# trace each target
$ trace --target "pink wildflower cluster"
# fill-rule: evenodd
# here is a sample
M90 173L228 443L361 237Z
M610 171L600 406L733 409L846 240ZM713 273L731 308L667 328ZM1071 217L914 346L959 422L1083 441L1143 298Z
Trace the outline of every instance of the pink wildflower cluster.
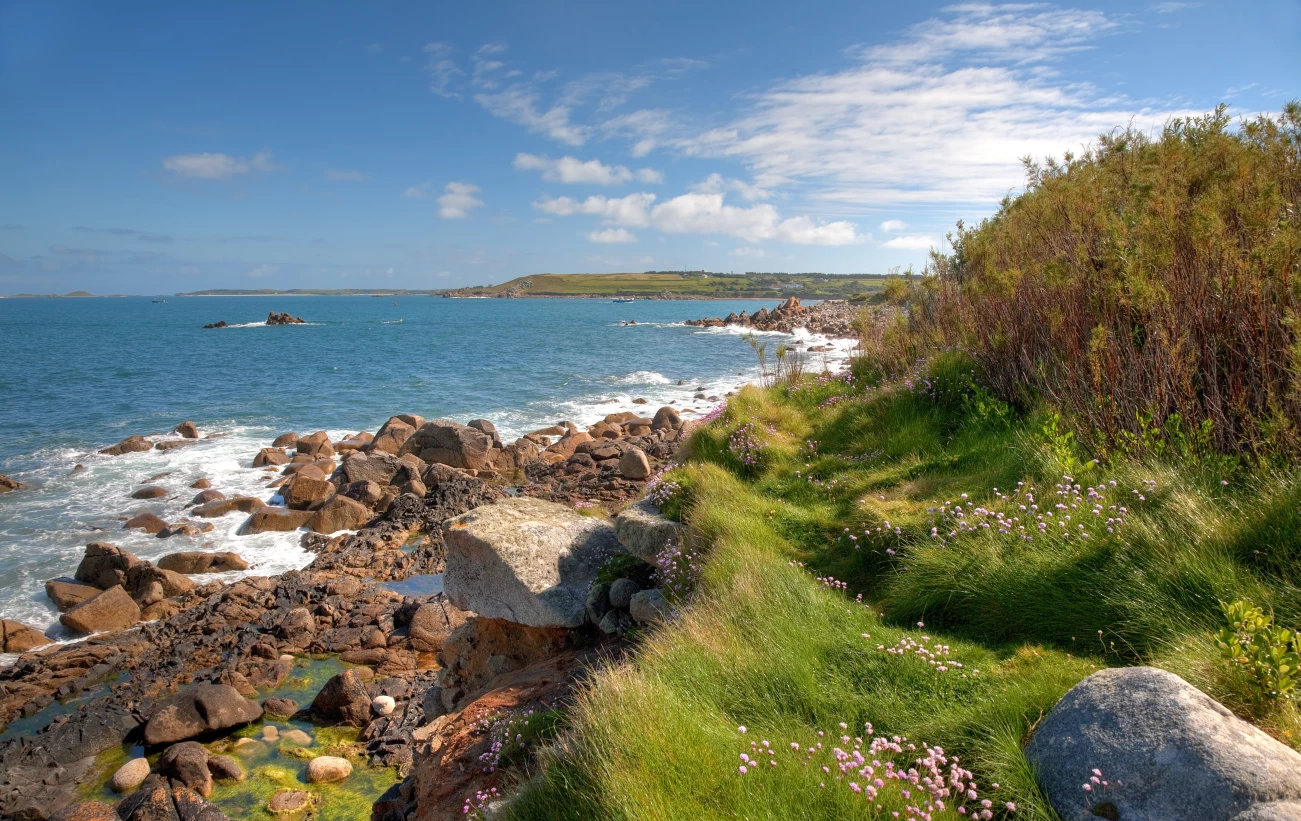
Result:
M1034 486L1019 482L1017 488L1008 494L993 488L995 502L986 506L969 503L967 493L956 503L951 500L926 511L932 515L930 536L944 544L965 534L992 531L1030 541L1037 535L1085 541L1102 532L1111 536L1124 522L1130 510L1116 499L1117 482L1113 480L1093 486L1083 486L1065 475L1047 499L1040 499ZM1144 495L1135 491L1140 501L1147 500Z
M573 507L576 509L589 509L595 507L595 503L585 500L577 500L573 502Z
M700 425L707 425L719 419L725 412L727 408L727 403L723 402L716 405L696 420L696 423Z
M694 590L701 576L701 553L672 539L656 557L655 566L655 574L657 585L679 601L685 600Z
M865 723L862 736L850 737L847 723L841 723L838 741L822 741L827 734L820 731L816 743L806 745L793 741L786 745L773 746L768 740L751 741L749 751L739 753L738 775L756 779L766 770L781 766L806 768L820 773L819 790L840 785L871 803L881 812L894 796L904 803L903 814L893 810L892 817L918 821L931 821L936 813L951 809L960 815L983 821L994 818L994 801L983 797L972 773L961 766L957 756L948 756L941 747L918 746L899 736L875 738L872 723ZM1008 801L999 808L1014 813L1017 805ZM748 730L742 725L737 731L744 736ZM990 789L997 791L999 784L991 784Z
M924 661L938 673L961 672L963 679L968 677L963 664L951 658L951 646L937 642L932 644L931 637L923 635L916 639L904 634L895 645L887 647L883 644L877 644L877 650L901 657L914 657ZM979 675L979 669L973 669L971 675Z
M646 497L658 508L662 509L683 490L677 482L663 480L661 473L656 473L646 485Z
M499 766L503 752L523 742L522 729L528 726L534 711L530 709L524 711L500 713L482 719L474 724L473 728L481 732L487 732L491 740L490 748L479 756L480 763L484 764L484 773L493 773Z
M759 427L753 423L748 423L738 428L729 438L728 449L745 467L757 467L762 459L767 445L758 435Z
M473 796L466 799L462 811L464 817L468 819L482 819L486 817L486 808L494 801L501 797L497 787L491 787L486 790L478 791Z

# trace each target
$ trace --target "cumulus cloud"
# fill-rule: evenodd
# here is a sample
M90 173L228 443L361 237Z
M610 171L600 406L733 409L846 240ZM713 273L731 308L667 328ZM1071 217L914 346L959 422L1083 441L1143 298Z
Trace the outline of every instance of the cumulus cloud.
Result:
M477 185L461 182L449 182L445 187L445 193L438 198L440 216L447 219L466 217L470 210L484 205L483 201L474 196L480 190Z
M645 168L634 171L622 165L606 165L595 159L583 161L568 155L556 160L542 155L518 153L514 161L514 167L523 170L537 170L542 172L542 177L545 181L572 184L616 185L628 183L634 179L647 183L662 183L662 173L656 170Z
M718 173L712 173L704 180L692 186L691 190L702 193L719 194L729 192L735 192L744 199L748 201L764 200L770 198L771 193L761 187L749 184L741 180L726 178Z
M591 232L586 236L590 242L602 244L625 243L629 243L638 241L636 236L627 230L622 228L608 228Z
M269 171L277 169L270 152L264 150L256 153L251 158L237 157L222 153L179 154L166 157L162 162L163 167L177 178L188 179L224 179L257 171Z
M725 204L723 194L687 193L655 205L655 194L638 192L618 199L595 195L580 201L569 197L545 198L532 204L535 208L553 216L594 215L609 224L630 227L653 227L666 233L678 234L687 233L722 234L738 237L748 242L770 240L800 244L825 245L842 245L859 242L855 224L845 221L818 223L806 216L782 218L775 207L767 203L746 207Z
M907 224L902 221L895 219L883 221L880 225L880 229L884 232L888 233L901 231L907 229Z
M928 235L903 235L886 241L882 245L886 248L901 250L917 250L924 251L941 245L938 238Z

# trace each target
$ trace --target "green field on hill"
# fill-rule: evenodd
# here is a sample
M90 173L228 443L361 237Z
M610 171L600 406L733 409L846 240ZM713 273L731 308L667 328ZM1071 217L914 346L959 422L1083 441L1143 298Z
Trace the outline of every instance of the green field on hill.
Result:
M878 290L884 285L884 275L776 274L749 274L745 275L649 272L644 273L592 274L544 274L522 277L497 285L468 287L452 292L452 296L514 296L519 297L614 296L650 297L667 293L674 296L705 298L762 298L793 296L818 299L833 298L844 299Z

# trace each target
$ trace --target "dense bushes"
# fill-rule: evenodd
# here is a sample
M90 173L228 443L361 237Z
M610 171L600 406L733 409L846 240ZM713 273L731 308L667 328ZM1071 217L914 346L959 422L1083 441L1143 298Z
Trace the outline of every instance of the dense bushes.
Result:
M1233 128L1222 108L1207 117L1173 121L1154 139L1130 128L1100 137L1097 148L1041 166L1027 161L1028 189L974 229L957 228L952 254L935 256L925 276L902 297L912 303L908 329L887 325L864 347L881 358L885 374L926 346L957 346L974 354L998 395L1024 408L1044 398L1073 419L1094 448L1144 452L1173 439L1188 452L1259 456L1294 452L1301 443L1301 352L1296 327L1301 268L1301 104L1291 103L1278 118L1261 117Z

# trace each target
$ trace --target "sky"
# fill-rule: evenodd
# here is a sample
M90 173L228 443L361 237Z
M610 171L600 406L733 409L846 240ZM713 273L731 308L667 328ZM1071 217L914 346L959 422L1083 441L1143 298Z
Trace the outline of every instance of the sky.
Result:
M225 2L0 2L0 293L170 293L211 288L439 288L496 283L528 274L673 270L875 273L922 264L958 219L977 223L1023 185L1021 158L1080 153L1098 134L1129 125L1146 130L1226 104L1239 116L1276 112L1301 94L1301 0L1010 5L850 2L480 2Z

